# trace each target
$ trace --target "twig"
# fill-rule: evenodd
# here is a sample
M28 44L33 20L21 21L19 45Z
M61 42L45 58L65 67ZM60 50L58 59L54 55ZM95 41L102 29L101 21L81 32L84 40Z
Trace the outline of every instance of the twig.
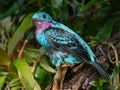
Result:
M33 64L32 69L32 74L34 72L37 66L37 64L42 60L40 59L44 57L48 55L40 55L37 59L37 61Z
M116 49L113 44L109 43L109 44L112 48L115 54L115 62L117 67L119 67L118 54ZM114 85L119 87L119 81L120 77L119 79L119 73L116 73L116 76L113 78L117 78L116 79L114 83L115 84L117 85Z
M20 60L23 56L23 52L26 45L28 41L26 40L25 40L21 49L18 55L18 57Z
M112 60L110 61L111 63L116 63L117 66L119 66L119 62L120 63L118 59L118 54L116 49L113 44L109 43L109 44L112 48L115 54L115 61L113 62Z

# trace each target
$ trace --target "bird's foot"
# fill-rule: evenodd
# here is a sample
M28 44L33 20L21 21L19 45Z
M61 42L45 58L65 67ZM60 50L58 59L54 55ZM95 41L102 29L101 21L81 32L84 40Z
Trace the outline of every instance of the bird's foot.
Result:
M62 62L61 65L62 68L68 68L70 65L64 62Z
M65 76L67 72L67 70L69 66L68 64L62 64L61 66L57 68L57 71L54 78L52 90L62 90L63 88L63 83Z

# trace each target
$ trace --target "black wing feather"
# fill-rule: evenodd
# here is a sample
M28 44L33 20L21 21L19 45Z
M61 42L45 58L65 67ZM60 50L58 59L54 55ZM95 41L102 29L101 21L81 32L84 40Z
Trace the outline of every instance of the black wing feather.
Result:
M45 31L46 38L49 42L51 45L51 49L53 49L57 51L63 51L67 53L71 54L76 58L79 60L90 60L90 59L89 55L87 51L80 43L71 33L62 29L56 28L49 28L49 29Z

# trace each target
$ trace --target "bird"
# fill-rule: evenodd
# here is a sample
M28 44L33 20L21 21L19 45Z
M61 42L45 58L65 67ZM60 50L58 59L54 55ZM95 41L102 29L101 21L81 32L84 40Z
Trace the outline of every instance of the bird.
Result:
M36 38L39 44L43 46L47 49L47 53L49 56L51 60L52 64L53 64L57 67L60 67L61 63L64 62L71 65L78 64L82 62L89 64L95 67L97 67L96 68L103 78L103 79L108 80L109 80L109 76L107 72L106 72L104 68L99 62L99 61L93 52L85 41L76 33L71 29L65 25L54 20L52 18L48 13L44 12L37 12L32 16L32 20L36 28L36 33L35 31L36 37Z

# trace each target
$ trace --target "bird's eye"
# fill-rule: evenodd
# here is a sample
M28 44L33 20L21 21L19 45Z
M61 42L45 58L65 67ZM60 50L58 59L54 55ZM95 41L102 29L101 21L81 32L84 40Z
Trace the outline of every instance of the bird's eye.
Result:
M44 20L46 17L46 15L43 15Z

